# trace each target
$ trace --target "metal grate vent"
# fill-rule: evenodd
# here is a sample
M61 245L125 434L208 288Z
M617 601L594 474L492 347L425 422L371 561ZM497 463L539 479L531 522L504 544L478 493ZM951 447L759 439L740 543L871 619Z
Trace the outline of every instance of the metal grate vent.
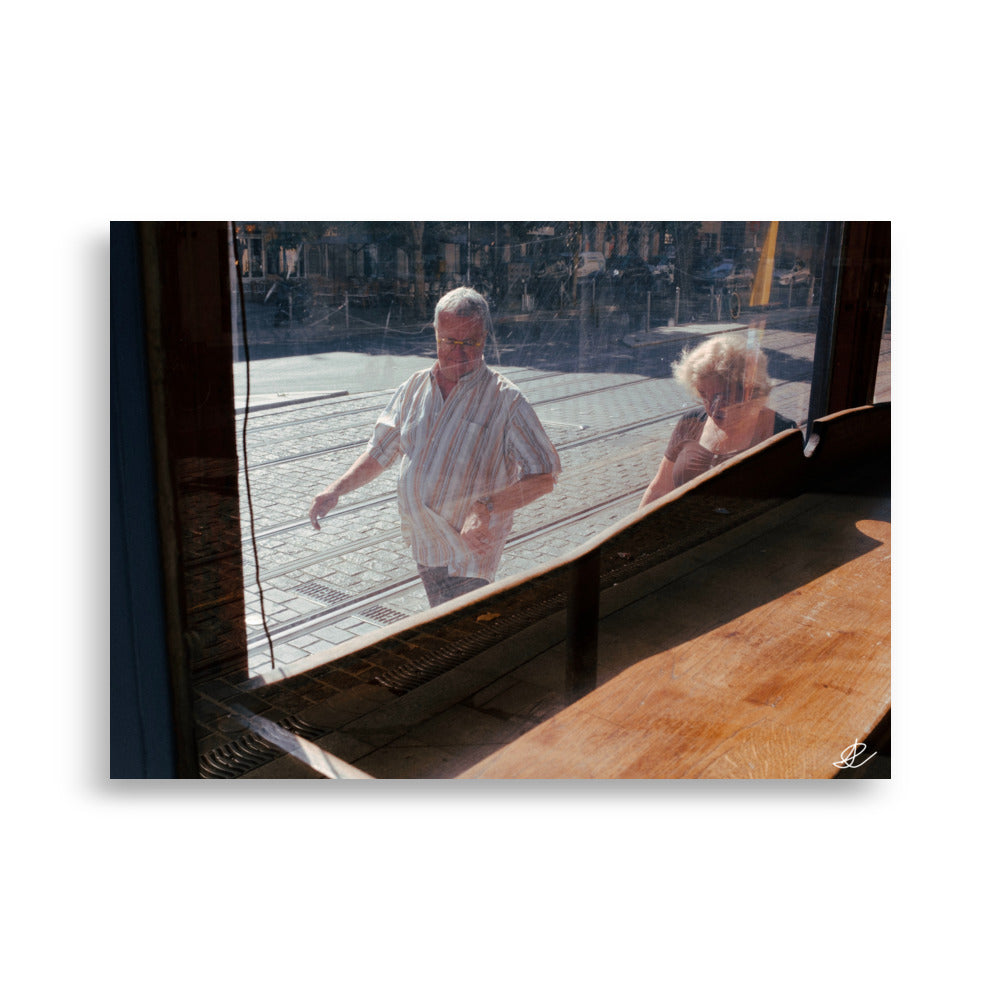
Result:
M310 582L295 588L298 593L331 606L341 603L350 598L349 594L316 582Z
M408 615L382 605L371 605L358 611L357 614L371 622L379 624L393 624L404 619Z
M284 755L283 751L249 731L225 745L207 751L199 757L199 772L201 777L207 779L228 779L237 778ZM290 716L281 720L278 725L296 735L314 741L327 734L327 730L306 724L296 717Z
M503 616L495 621L478 623L475 634L453 639L431 652L419 656L409 663L384 672L374 678L375 682L397 694L404 694L441 675L473 656L486 650L502 640L565 606L566 598L563 593L556 593L529 606Z

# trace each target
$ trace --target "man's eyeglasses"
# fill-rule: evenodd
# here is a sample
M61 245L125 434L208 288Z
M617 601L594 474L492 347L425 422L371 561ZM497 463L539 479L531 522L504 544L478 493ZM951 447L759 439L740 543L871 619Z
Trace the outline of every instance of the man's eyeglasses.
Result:
M478 347L484 344L484 339L473 339L459 340L455 339L438 337L436 342L452 347L462 347L467 346Z

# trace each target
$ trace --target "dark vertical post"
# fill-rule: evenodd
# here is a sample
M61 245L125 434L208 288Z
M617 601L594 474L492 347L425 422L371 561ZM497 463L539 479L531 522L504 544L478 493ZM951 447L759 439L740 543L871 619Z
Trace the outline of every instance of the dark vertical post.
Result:
M890 276L890 222L847 223L836 327L836 344L831 375L829 398L829 412L870 404L873 398Z
M808 417L810 431L814 421L828 413L828 402L833 355L835 326L843 248L844 223L826 222L823 241L822 268L817 332L813 360L813 372Z
M157 507L157 486L154 465L138 225L131 222L112 222L110 229L111 273L111 539L110 778L118 779L178 777L177 748L183 741L177 722L186 712L177 703L168 660Z
M197 222L139 223L140 250L144 276L145 320L167 642L178 730L178 777L197 777L193 718L196 680L213 675L246 676L246 645L233 369L233 347L229 226L225 223Z
M595 334L595 303L594 299L595 285L593 277L585 277L578 286L579 295L578 340L577 371L583 371L588 370L594 346Z
M575 561L570 568L570 586L567 613L567 658L566 689L568 698L573 701L596 688L600 593L600 546Z
M873 397L890 274L890 222L849 222L843 225L843 235L839 254L834 254L834 245L838 237L835 224L830 224L825 252L826 264L821 286L820 315L814 366L813 387L809 410L810 425L821 416L870 403Z

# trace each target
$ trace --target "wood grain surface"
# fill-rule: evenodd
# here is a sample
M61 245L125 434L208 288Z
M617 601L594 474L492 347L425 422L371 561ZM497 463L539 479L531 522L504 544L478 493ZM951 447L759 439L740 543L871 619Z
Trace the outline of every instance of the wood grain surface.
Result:
M749 541L743 536L709 562L601 621L598 689L462 774L465 778L827 778L836 777L844 749L871 732L890 707L890 502L887 497L811 494L789 505L788 517Z

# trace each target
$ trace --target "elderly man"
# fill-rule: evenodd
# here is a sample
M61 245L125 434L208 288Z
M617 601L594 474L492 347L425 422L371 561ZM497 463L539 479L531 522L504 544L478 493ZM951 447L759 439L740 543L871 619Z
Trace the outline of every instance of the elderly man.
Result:
M317 530L320 518L335 507L341 496L370 482L401 456L398 494L403 536L411 546L431 607L492 582L516 511L552 490L561 467L559 458L530 405L512 382L485 366L483 355L486 337L491 328L489 307L485 299L471 288L458 288L441 297L433 316L438 358L434 366L416 373L398 388L377 422L366 449L345 474L314 499L308 516Z

